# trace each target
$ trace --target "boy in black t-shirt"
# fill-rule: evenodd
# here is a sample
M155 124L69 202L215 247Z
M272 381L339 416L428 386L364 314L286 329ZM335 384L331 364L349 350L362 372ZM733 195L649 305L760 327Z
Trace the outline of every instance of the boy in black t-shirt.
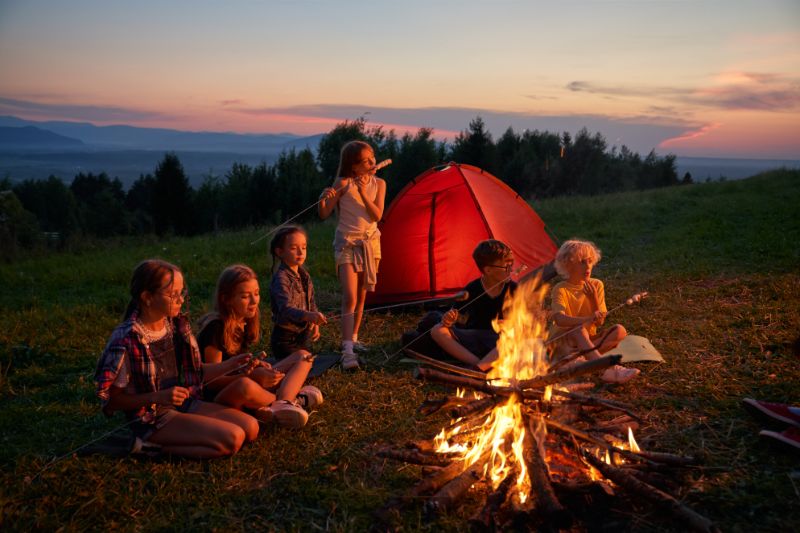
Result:
M440 323L436 324L430 332L433 341L448 354L461 362L484 371L488 370L497 358L496 344L499 336L492 327L492 321L496 318L502 319L502 307L506 295L516 289L517 284L509 279L514 260L512 250L505 244L497 240L491 239L479 242L472 255L482 276L466 285L467 303L461 309L460 324L455 324L459 319L459 311L453 308L444 314Z

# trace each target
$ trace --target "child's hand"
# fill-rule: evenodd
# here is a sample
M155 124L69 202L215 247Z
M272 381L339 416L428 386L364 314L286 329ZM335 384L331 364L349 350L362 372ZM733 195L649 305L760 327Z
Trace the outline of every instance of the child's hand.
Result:
M320 337L319 325L311 323L309 327L310 338L311 342L316 342Z
M594 312L593 317L593 322L597 324L602 324L605 320L606 314L608 314L604 311L599 310Z
M319 198L321 200L328 200L336 197L337 193L335 189L331 187L324 188Z
M441 323L445 327L450 328L455 323L458 318L459 314L456 309L449 309L442 317Z
M369 181L372 176L369 174L359 176L355 177L354 180L355 184L358 188L359 193L363 194L366 192L365 188L369 182Z
M177 386L159 391L156 393L155 403L159 405L172 405L179 406L183 404L186 399L190 396L189 390L183 387Z
M306 312L306 321L316 325L326 324L327 322L325 315L320 312Z
M589 299L595 309L599 308L599 294L597 286L587 281L583 285L583 292Z
M256 367L260 365L260 361L250 353L244 353L232 357L226 362L229 366L229 372L240 368L243 374L248 374Z

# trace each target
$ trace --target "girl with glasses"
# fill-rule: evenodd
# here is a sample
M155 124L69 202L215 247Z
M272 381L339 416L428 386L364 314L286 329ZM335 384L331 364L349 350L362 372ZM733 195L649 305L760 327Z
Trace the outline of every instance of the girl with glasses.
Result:
M132 452L140 452L145 447L153 445L169 454L194 458L213 458L236 453L245 441L255 440L259 430L257 420L238 410L201 400L204 381L209 381L250 363L250 355L241 355L218 364L203 364L187 316L180 312L186 293L183 274L175 265L156 259L142 261L135 269L130 282L130 300L121 324L115 329L98 362L95 377L98 395L108 416L119 410L124 412L134 433Z

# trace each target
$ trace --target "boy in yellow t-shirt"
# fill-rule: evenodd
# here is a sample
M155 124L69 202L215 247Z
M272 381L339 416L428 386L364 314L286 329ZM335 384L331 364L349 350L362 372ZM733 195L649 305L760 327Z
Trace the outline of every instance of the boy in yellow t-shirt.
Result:
M579 350L590 350L586 355L586 359L595 359L618 345L627 334L625 328L618 323L607 330L598 332L598 327L603 325L607 310L605 302L604 287L602 281L591 277L593 267L601 258L600 250L590 241L568 240L560 248L555 259L556 270L565 280L554 286L551 292L551 317L555 325L550 336L573 330L559 341L555 348L554 357L558 358ZM614 383L625 383L640 373L638 369L615 365L605 370L601 377L603 381ZM603 342L595 349L591 349L601 340Z

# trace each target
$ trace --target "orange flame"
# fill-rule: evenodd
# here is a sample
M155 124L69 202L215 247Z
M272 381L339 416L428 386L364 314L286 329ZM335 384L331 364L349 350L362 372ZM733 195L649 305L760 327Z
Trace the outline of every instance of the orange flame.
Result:
M506 299L503 310L504 320L492 323L499 334L498 347L498 358L487 376L494 384L502 386L513 386L520 380L532 378L547 372L546 350L543 340L546 325L542 308L546 287L537 288L537 279L519 285L513 296ZM523 443L527 429L522 416L522 405L516 396L512 395L505 404L494 407L468 446L448 442L462 429L459 425L448 432L443 431L433 440L438 452L463 452L465 469L489 452L489 458L485 471L494 490L509 475L513 468L517 468L516 489L520 502L524 503L530 495L530 486L523 454ZM540 421L535 430L537 443L542 450L546 432L544 423ZM549 386L546 394L551 393Z

